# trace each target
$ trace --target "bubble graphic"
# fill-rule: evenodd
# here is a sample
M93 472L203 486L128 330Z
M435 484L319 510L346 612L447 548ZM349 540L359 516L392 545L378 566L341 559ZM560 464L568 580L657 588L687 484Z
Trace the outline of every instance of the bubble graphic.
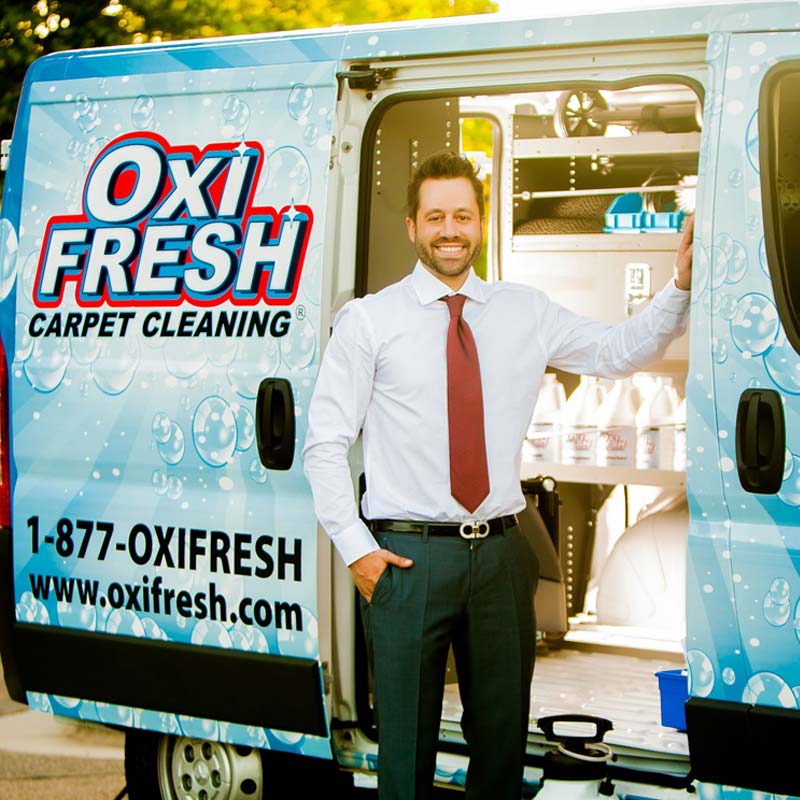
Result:
M311 193L311 172L308 160L300 150L292 146L284 146L273 151L268 158L268 173L264 186L272 204L276 207L307 203Z
M318 306L321 300L323 269L323 245L316 245L307 251L304 263L301 284L301 290L305 298L313 305Z
M227 369L227 376L234 391L242 397L249 399L255 399L262 379L273 376L277 372L280 362L280 351L279 346L274 338L264 340L241 340L237 348L236 357Z
M0 300L5 299L11 290L16 279L18 251L18 241L15 229L7 219L3 218L0 221Z
M58 704L65 708L71 709L75 709L80 705L82 701L77 698L71 698L58 695L51 695L52 700Z
M183 458L185 451L185 439L184 434L181 428L174 420L170 425L170 432L168 438L163 442L159 442L157 446L158 453L164 462L173 466L179 463Z
M76 110L72 117L76 120L78 126L83 133L89 133L97 127L101 123L100 114L100 108L98 102L89 98L86 94L78 94L75 99L75 104Z
M724 248L716 245L711 248L711 288L718 288L724 283L728 273L728 254Z
M175 500L179 499L183 490L183 484L181 479L176 476L170 476L167 481L166 493L169 498Z
M185 736L206 740L218 739L219 733L219 725L216 721L200 719L179 715L178 719L180 727Z
M72 354L79 363L87 365L92 363L99 355L101 351L101 344L99 338L95 332L84 337L75 337L71 339L71 344Z
M166 442L170 435L171 420L167 414L163 412L159 412L154 415L151 427L153 438L158 442Z
M26 301L32 302L33 295L38 266L38 251L33 251L26 256L22 269L22 285L23 295Z
M268 478L268 473L265 467L263 466L258 458L255 458L251 460L248 470L250 476L252 480L259 484L263 484L267 482Z
M753 675L748 681L742 695L742 703L791 708L797 708L797 702L791 688L779 675L769 672L761 672Z
M165 641L169 639L166 634L154 620L150 618L142 618L141 622L147 638Z
M135 727L153 731L171 734L176 734L179 730L178 720L174 715L162 712L135 709L134 712Z
M690 694L694 696L703 697L707 697L711 692L714 686L714 673L712 663L706 654L699 650L695 649L687 651L687 661L689 669L690 683Z
M756 110L752 115L748 123L745 136L745 147L748 160L756 173L760 173L759 162L759 144L758 121L758 111Z
M223 103L222 114L224 120L223 129L224 135L232 137L241 136L245 133L250 121L251 113L249 105L236 95L229 95Z
M237 438L236 449L240 451L245 451L251 447L255 438L255 423L253 415L247 407L238 403L232 403L231 408L235 416L236 422Z
M236 649L245 651L254 652L265 653L269 652L268 644L266 639L262 632L250 626L246 626L238 622L229 631L232 643Z
M778 493L778 498L788 505L793 506L800 506L800 458L792 453L792 468L791 466L789 477L785 478ZM786 472L786 465L783 470Z
M215 366L227 366L232 362L236 354L237 340L233 338L215 340L215 347L213 351L209 352L208 358Z
M167 475L161 470L154 470L151 476L151 481L154 491L157 495L164 495L167 490Z
M43 338L35 341L31 354L24 364L24 372L31 386L38 391L45 393L51 392L60 385L65 375L70 358L70 346L67 339L55 338Z
M784 464L784 468L782 478L784 480L792 474L794 466L793 455L790 450L786 449L785 454Z
M790 593L790 588L788 582L782 578L775 578L772 583L769 592L765 595L763 603L763 610L765 618L769 624L778 627L784 625L788 620L791 614Z
M99 719L107 724L125 727L130 727L133 721L133 710L127 707L107 704L100 702L96 702L96 708Z
M210 620L200 620L194 628L191 635L191 643L198 645L208 645L210 646L231 649L233 645L229 633L221 622Z
M710 269L708 249L701 245L696 250L697 254L696 263L693 264L692 283L692 291L691 295L692 303L696 303L702 296L707 288Z
M33 349L34 340L28 332L29 319L25 314L17 313L15 320L15 347L14 360L20 362L24 362L30 355Z
M308 366L313 359L316 351L316 333L313 325L307 316L304 320L296 320L290 330L289 334L280 339L280 345L283 362L293 371L298 371Z
M155 117L155 102L152 97L145 95L139 95L134 101L131 110L131 122L134 128L138 130L145 130L153 128Z
M741 352L753 355L761 355L772 345L776 338L779 330L779 321L777 311L772 301L764 295L757 293L751 293L743 296L739 301L736 313L730 324L732 340Z
M713 345L712 356L715 363L724 364L728 357L728 348L726 342L721 339L716 339Z
M104 341L97 357L91 365L91 375L99 389L106 394L113 396L120 394L128 388L133 380L140 360L140 347L137 337L121 337Z
M737 168L730 171L728 177L728 183L730 187L735 188L739 187L741 184L743 179L743 175L742 171Z
M726 667L722 672L722 678L723 682L727 685L732 685L735 683L736 677L735 671L731 667Z
M729 284L735 284L742 280L747 271L748 261L747 251L739 241L732 240L730 252L728 254L728 268L725 282Z
M76 602L58 601L56 611L59 622L62 626L94 631L97 625L97 615L94 607Z
M303 135L303 140L305 145L309 147L313 147L319 139L320 133L319 126L314 123L310 123L304 128Z
M206 365L208 358L205 344L199 340L170 339L163 349L163 356L165 365L170 374L180 379L185 380L195 375Z
M68 141L66 151L69 158L73 160L80 158L82 142L77 138L73 137Z
M718 58L724 51L725 38L721 33L712 33L708 39L706 55L708 61L712 61Z
M28 694L28 705L31 710L47 713L52 713L53 709L49 697L45 694L33 692Z
M145 631L141 621L137 615L132 611L122 608L116 608L111 611L106 622L105 629L107 633L125 635L136 637L145 637Z
M31 592L24 592L16 606L16 614L19 622L24 622L48 625L50 624L50 618L47 608L38 600L34 598Z
M788 393L795 395L800 394L800 357L787 340L782 327L774 345L764 354L764 363L770 377L776 385Z
M198 454L205 463L213 467L221 467L231 461L237 444L237 433L236 418L233 411L226 401L218 396L210 396L203 400L198 406L195 412L192 425L194 444Z
M733 295L727 294L722 297L720 303L719 312L722 317L727 320L731 320L735 315L738 304L738 300Z
M303 121L307 116L313 106L314 96L313 88L301 83L299 83L291 88L288 98L287 105L289 115L296 121Z

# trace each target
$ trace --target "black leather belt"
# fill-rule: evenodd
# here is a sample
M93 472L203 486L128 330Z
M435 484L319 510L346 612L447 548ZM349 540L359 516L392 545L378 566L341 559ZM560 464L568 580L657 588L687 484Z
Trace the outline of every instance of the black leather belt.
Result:
M368 522L370 529L374 532L390 531L403 533L426 534L436 536L442 536L461 537L467 539L477 539L484 538L491 534L498 534L518 524L515 514L488 520L470 520L460 523L410 521L385 519L372 520Z

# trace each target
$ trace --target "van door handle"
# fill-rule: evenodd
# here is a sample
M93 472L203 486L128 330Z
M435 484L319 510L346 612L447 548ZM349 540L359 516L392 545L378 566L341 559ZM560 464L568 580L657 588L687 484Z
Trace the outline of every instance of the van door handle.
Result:
M775 390L759 389L748 389L742 393L738 406L736 424L736 453L738 473L741 485L748 492L762 494L773 494L778 492L782 483L785 453L785 420L782 402L779 394Z
M259 385L256 406L256 436L259 455L262 464L266 469L281 470L290 470L294 457L296 429L295 422L295 405L290 381L283 378L265 378Z

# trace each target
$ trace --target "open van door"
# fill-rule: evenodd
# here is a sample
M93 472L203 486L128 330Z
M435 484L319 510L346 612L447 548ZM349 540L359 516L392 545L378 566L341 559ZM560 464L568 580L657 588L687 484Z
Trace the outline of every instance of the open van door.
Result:
M317 523L298 455L319 355L322 246L340 35L321 36L209 42L60 54L36 62L27 77L14 137L3 207L2 337L9 368L10 472L2 476L12 495L14 537L4 528L0 584L15 591L4 600L3 651L5 678L15 699L57 714L168 734L331 758L321 669L317 574Z
M689 422L689 482L697 514L690 537L689 636L687 643L692 698L686 708L692 767L698 779L785 794L800 794L793 744L800 733L800 579L798 573L800 502L800 328L797 268L800 197L800 44L795 33L771 32L710 37L709 54L713 80L709 101L719 120L719 146L706 181L713 181L713 213L704 218L693 290L694 311L710 320L710 337L701 342L706 352L694 360L688 390L694 417Z

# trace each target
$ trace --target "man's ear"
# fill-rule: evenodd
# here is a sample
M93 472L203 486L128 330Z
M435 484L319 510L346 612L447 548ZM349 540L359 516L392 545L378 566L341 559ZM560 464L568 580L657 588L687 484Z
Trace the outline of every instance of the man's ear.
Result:
M406 224L409 238L412 243L415 243L416 237L416 225L414 220L410 217L406 217Z

